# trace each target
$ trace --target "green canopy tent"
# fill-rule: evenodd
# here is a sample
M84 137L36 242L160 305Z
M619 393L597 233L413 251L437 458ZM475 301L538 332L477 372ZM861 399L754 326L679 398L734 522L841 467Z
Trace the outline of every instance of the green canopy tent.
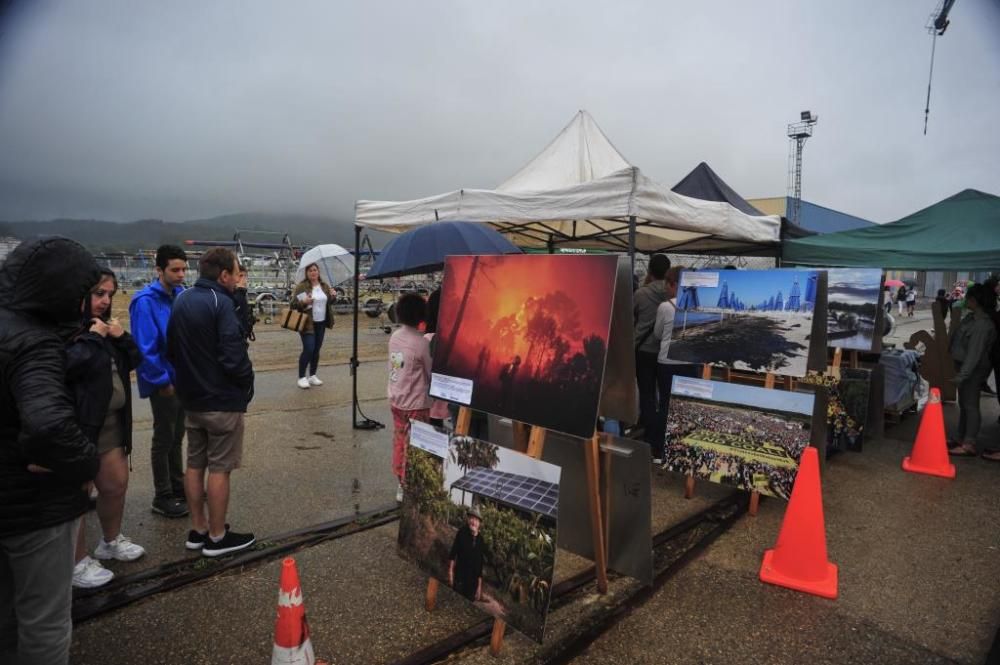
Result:
M793 265L857 267L880 267L886 269L929 270L992 270L1000 268L1000 197L972 189L968 189L892 223L788 241L783 244L782 263Z

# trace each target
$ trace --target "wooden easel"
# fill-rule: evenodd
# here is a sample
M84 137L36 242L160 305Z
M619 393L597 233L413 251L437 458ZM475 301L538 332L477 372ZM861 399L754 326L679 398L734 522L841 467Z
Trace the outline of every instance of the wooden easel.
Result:
M584 449L587 481L588 506L590 511L597 584L599 594L605 594L608 588L605 526L602 520L602 507L600 485L599 438L596 431L594 435L585 441ZM547 429L513 421L513 432L515 448L534 459L540 460L543 452ZM490 654L497 657L502 649L506 625L505 621L495 618L490 641ZM467 407L460 407L455 426L455 435L462 436L469 435L472 411ZM439 581L435 578L429 576L425 597L425 609L429 612L435 610Z
M830 366L827 369L827 375L831 376L839 380L841 373L841 369L844 365L844 353L842 348L836 347L834 351ZM856 369L860 367L860 356L858 350L849 350L847 358L847 368Z

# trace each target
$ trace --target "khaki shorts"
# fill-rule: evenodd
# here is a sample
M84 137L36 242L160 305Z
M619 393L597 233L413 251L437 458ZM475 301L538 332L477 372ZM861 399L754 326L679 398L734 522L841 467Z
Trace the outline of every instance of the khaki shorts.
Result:
M229 472L240 467L243 445L244 423L244 412L195 412L187 411L185 422L188 440L187 467L194 469L206 469L210 472L219 473Z

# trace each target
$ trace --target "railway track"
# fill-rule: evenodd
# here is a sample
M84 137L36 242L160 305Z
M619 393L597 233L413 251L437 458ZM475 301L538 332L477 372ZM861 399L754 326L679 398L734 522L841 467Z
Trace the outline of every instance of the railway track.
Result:
M194 558L173 562L116 579L108 586L92 590L78 590L74 593L73 622L78 625L162 593L173 591L223 575L240 572L278 559L300 550L352 535L393 522L399 518L398 508L393 504L372 511L279 534L262 540L255 549L218 560ZM534 661L554 665L570 662L602 635L645 603L680 570L734 524L747 510L747 495L735 491L705 509L655 535L653 539L655 576L652 586L638 588L615 602L588 613L565 634L542 645ZM455 632L396 661L392 665L428 665L461 656L463 652L483 646L489 641L493 620L487 619ZM566 606L592 592L595 574L592 567L554 585L550 613ZM619 577L609 573L611 581Z

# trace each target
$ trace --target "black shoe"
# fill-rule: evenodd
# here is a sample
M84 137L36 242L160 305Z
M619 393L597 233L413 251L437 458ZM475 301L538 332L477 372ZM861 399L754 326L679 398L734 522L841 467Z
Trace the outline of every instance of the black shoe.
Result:
M189 531L185 545L186 549L191 550L201 550L205 544L209 540L207 532L203 534L193 529ZM229 523L225 523L225 528L228 533L230 527Z
M180 518L189 515L189 510L186 501L172 498L167 499L155 498L151 509L153 513L159 514L171 518Z
M251 547L255 542L254 534L249 533L243 534L232 532L227 529L226 533L222 540L218 542L213 542L211 538L206 538L202 550L202 555L210 557L215 557L242 550Z

